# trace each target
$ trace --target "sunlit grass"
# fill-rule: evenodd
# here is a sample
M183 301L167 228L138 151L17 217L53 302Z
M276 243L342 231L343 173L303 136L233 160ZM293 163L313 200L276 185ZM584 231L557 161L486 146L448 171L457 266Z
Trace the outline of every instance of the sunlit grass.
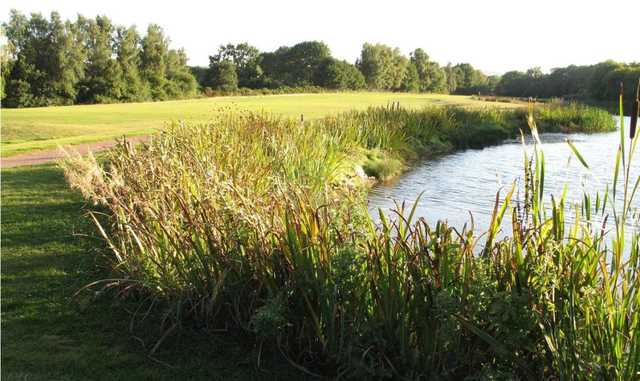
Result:
M141 135L157 132L173 121L181 120L205 122L222 107L231 107L256 111L264 110L288 117L299 118L302 113L306 119L313 119L340 112L356 109L365 109L371 106L385 106L389 103L399 101L404 108L420 108L430 105L444 105L472 107L484 106L490 103L471 99L471 97L433 94L355 92L353 93L337 93L209 98L160 102L72 106L20 109L2 109L2 157L39 149L56 148L58 144L74 144L111 139L115 137ZM506 108L521 107L521 104L504 103L499 106Z

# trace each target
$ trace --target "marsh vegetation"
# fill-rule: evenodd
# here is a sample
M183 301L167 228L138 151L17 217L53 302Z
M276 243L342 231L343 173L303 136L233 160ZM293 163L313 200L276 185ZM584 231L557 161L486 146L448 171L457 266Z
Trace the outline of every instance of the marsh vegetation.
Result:
M139 301L141 311L163 317L164 340L185 326L197 326L204 330L251 337L257 354L277 351L304 373L342 378L489 378L630 379L637 376L640 357L640 332L638 325L639 252L637 231L627 238L624 221L634 218L631 207L638 181L628 175L638 137L630 142L621 130L619 153L612 176L624 179L621 185L569 207L576 216L570 223L565 217L565 195L556 195L551 204L544 204L544 158L536 137L542 131L599 131L616 129L610 115L584 106L543 108L532 111L471 110L455 108L404 109L397 106L351 112L306 123L269 114L228 112L204 124L178 124L154 138L149 144L135 147L124 141L101 161L71 156L64 164L68 181L95 205L90 215L106 242L115 275L107 281L94 283L90 287ZM378 179L397 175L416 158L500 142L526 128L534 135L532 155L523 157L522 201L515 201L515 186L497 196L491 223L481 242L477 232L414 218L414 211L398 205L392 220L381 214L381 226L375 227L366 209L367 178L356 175L358 166ZM498 235L502 220L511 220L507 236ZM596 215L609 215L602 225L593 223Z

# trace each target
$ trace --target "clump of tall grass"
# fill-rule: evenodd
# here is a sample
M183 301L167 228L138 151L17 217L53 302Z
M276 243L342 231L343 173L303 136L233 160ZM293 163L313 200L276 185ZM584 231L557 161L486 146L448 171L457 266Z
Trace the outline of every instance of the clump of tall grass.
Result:
M628 143L625 138L621 95L620 104L620 139L616 161L612 174L614 183L612 191L606 189L603 197L585 194L581 204L573 205L576 221L570 226L564 226L564 197L552 200L550 215L542 203L543 170L544 162L541 150L535 149L536 171L528 177L532 179L531 189L541 196L533 198L530 206L533 224L532 235L514 235L516 253L521 253L524 240L529 240L524 262L537 272L529 275L529 281L536 293L535 308L552 367L559 379L632 380L640 377L640 250L638 230L626 231L627 224L634 218L633 202L640 178L632 178L629 171L634 159L638 138L632 138ZM588 168L588 164L573 145L569 143L581 163ZM618 185L621 178L622 190Z
M616 125L609 113L599 108L582 105L574 102L568 105L564 105L556 103L551 103L547 105L537 106L534 110L534 116L542 132L592 132L615 131Z
M515 186L496 205L491 226L482 242L469 226L459 230L440 222L430 223L399 204L392 219L381 213L381 226L375 227L367 213L364 188L353 171L373 153L405 162L419 155L496 142L474 129L501 129L501 137L515 133L516 113L435 108L416 111L377 108L304 124L266 114L224 113L205 125L177 125L145 145L134 147L124 141L108 154L104 166L89 158L70 157L64 165L68 182L101 207L91 215L112 252L115 277L104 284L126 294L138 293L164 312L167 333L192 320L209 329L244 332L254 338L257 352L278 348L292 363L307 373L337 378L477 379L632 379L638 376L640 359L640 291L638 234L633 232L630 241L623 231L635 190L628 171L638 138L626 149L623 136L615 175L624 178L624 187L574 206L575 224L566 224L564 196L544 206L544 158L537 142L532 159L525 157L525 199L520 203L511 200ZM595 216L613 213L614 232L606 224L595 226ZM511 218L512 233L498 239L502 220ZM530 117L533 134L538 130Z
M173 303L172 312L176 316L189 316L212 321L222 308L227 310L224 316L239 314L233 318L241 322L245 314L235 308L255 305L250 296L261 297L262 282L279 275L270 263L280 236L286 235L288 214L297 213L301 204L308 209L323 207L335 222L344 213L350 213L350 202L361 203L362 190L343 180L345 147L337 145L336 139L311 125L304 126L293 121L266 115L227 113L203 126L177 125L153 139L149 144L135 147L124 141L107 154L104 168L92 158L84 159L77 157L66 160L66 174L69 182L81 190L85 197L106 208L109 214L108 225L100 224L98 216L91 214L115 256L114 268L123 275L122 286L148 290L153 297ZM336 231L345 234L346 224L342 227L335 226ZM236 298L246 293L247 300Z

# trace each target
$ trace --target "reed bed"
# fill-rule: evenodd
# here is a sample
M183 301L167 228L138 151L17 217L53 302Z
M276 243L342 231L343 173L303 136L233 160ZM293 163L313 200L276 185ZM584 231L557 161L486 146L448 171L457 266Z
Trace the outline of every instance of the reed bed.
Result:
M523 115L496 111L434 108L414 112L396 107L349 113L305 124L264 114L228 112L203 125L179 124L144 145L134 147L124 141L108 154L103 165L92 158L69 157L63 165L69 183L97 206L89 213L108 245L115 278L90 285L140 300L140 311L162 314L166 335L187 324L214 332L247 335L254 340L257 362L264 351L278 351L307 375L343 379L490 379L629 380L640 377L640 264L638 232L625 233L625 222L634 217L631 206L639 180L628 177L638 138L628 143L622 131L618 160L613 176L624 179L624 186L601 195L586 195L581 205L565 206L564 197L554 198L551 205L543 205L544 157L537 141L531 158L524 156L524 203L510 201L516 187L497 197L492 223L482 242L471 225L458 230L446 224L414 218L414 212L399 204L391 219L381 212L382 226L374 226L365 206L368 180L357 168L395 159L402 168L418 156L443 153L453 149L491 144L516 134ZM510 234L498 234L503 218L512 220ZM575 222L568 225L563 214L569 210L576 215ZM531 116L526 119L535 138L539 131ZM373 172L380 180L395 173ZM587 131L606 127L573 126Z
M546 132L594 132L611 131L615 130L615 124L612 124L610 114L602 109L586 106L573 102L566 105L555 102L551 102L542 107L536 107L534 111L534 116L538 124L540 130Z

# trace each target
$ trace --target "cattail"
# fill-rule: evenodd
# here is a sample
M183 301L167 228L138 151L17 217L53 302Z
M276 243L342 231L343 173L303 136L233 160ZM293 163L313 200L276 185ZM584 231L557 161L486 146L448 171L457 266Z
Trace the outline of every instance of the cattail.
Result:
M636 91L635 98L633 102L631 113L630 130L630 139L634 139L639 115L640 111L640 77L638 83L636 87Z
M621 104L624 98L624 84L621 80L619 83L619 100Z

